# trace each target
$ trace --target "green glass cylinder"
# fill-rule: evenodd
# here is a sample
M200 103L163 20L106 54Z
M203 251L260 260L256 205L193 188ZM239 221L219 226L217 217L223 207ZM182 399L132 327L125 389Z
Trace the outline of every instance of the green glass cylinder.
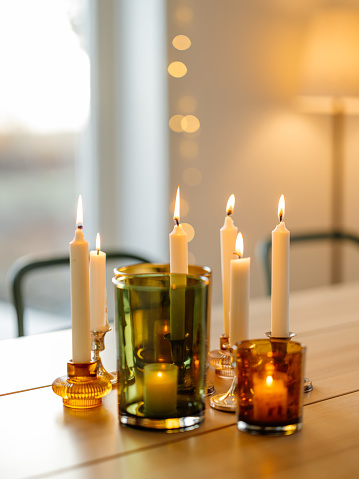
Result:
M209 279L203 276L164 273L142 274L119 274L113 280L116 298L116 332L117 338L119 415L121 424L156 429L181 429L193 428L204 419L204 397L206 362L207 316L209 309Z
M238 382L237 392L238 396L238 429L252 434L279 435L289 435L299 431L302 427L303 389L304 377L305 345L286 339L272 339L258 339L239 342L233 348L236 359Z

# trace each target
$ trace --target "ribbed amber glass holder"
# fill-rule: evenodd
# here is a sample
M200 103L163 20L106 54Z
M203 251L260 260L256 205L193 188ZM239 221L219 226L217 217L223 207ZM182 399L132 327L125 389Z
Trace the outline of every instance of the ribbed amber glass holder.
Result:
M59 396L63 398L63 404L68 407L76 409L86 409L96 407L102 404L102 397L106 396L112 389L112 385L109 379L105 377L97 375L97 362L81 363L74 363L70 360L67 364L67 376L63 376L56 379L52 384L53 391Z

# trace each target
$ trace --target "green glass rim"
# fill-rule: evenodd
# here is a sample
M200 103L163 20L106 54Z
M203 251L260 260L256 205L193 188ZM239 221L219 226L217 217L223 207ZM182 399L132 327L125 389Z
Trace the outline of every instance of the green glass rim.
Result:
M137 263L133 264L113 269L114 277L126 274L127 275L142 274L165 273L170 273L170 263ZM189 275L195 275L204 276L211 275L212 271L210 267L206 266L196 265L189 265Z
M150 274L132 274L118 275L112 278L112 282L118 289L138 291L168 291L172 289L181 290L197 290L203 289L210 284L208 277L205 276L189 275L173 273L152 273ZM186 284L176 284L176 288L173 288L170 283L171 278L187 278ZM132 280L147 280L158 280L159 282L151 285L131 283ZM159 284L160 280L166 280L166 284Z

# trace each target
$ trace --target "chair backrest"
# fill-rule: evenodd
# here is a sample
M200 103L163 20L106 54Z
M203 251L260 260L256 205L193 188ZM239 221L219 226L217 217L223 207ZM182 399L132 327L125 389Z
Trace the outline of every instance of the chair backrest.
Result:
M331 231L327 232L315 232L296 234L291 233L290 240L290 244L294 243L326 241L347 241L358 246L359 248L359 236L348 232L338 231ZM271 258L272 240L270 236L258 242L256 250L257 255L264 272L266 291L269 296L271 293Z
M69 255L64 254L56 256L50 254L46 255L42 254L29 254L19 258L13 263L8 272L8 280L10 285L11 297L16 311L18 330L18 336L24 336L24 280L34 272L39 270L62 267L70 267ZM126 251L106 251L107 260L117 260L116 266L133 262L151 262L148 258Z

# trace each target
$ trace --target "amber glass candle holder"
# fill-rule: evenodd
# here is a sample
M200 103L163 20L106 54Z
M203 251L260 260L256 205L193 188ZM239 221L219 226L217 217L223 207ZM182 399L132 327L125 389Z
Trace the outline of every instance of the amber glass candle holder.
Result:
M163 273L118 275L112 280L115 286L116 308L116 330L117 334L119 418L121 424L146 428L169 430L184 430L198 426L204 420L204 400L206 369L207 317L209 306L209 279L203 276Z
M147 274L160 273L170 273L170 264L142 263L138 263L114 269L115 278L121 275ZM197 265L189 265L188 268L189 274L193 276L204 276L209 280L208 291L208 307L206 316L207 320L207 329L206 348L208 353L209 348L210 338L211 312L211 302L212 280L212 271L210 267ZM214 394L215 390L213 382L209 381L208 376L208 364L206 364L206 378L205 395L208 396Z
M55 380L52 385L53 392L63 398L63 404L69 408L82 409L86 409L96 407L102 404L102 397L106 396L112 389L112 384L107 378L97 375L97 362L81 363L74 363L70 360L67 364L67 376L60 377Z
M238 409L238 430L253 434L276 435L289 435L299 431L302 427L303 389L304 374L305 346L297 342L284 339L258 339L239 342L234 345L233 350L236 354L236 359L238 383L237 389Z

